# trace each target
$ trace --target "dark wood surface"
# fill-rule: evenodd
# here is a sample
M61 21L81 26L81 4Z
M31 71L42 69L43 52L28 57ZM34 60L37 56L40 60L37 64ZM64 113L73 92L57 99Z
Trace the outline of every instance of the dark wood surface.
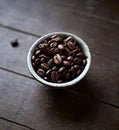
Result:
M94 0L75 0L71 1L65 0L60 1L50 0L45 1L43 0L4 0L0 0L0 76L0 130L88 130L119 130L119 50L118 52L119 44L119 2L111 0L100 0L102 1ZM71 88L67 89L52 89L41 84L32 78L28 70L26 61L28 50L35 40L45 34L53 31L67 31L78 35L86 41L90 48L92 55L92 63L89 72L83 80ZM9 42L14 38L18 38L19 46L15 48L12 47Z

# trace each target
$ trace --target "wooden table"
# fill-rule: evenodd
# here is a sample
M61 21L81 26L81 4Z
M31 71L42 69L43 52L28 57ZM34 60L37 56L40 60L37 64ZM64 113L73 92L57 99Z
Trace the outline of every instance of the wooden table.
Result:
M119 130L119 1L109 0L62 0L58 1L52 0L0 0L0 130ZM28 51L33 42L41 36L50 32L54 32L56 31L64 31L73 33L79 36L86 41L90 48L92 55L92 63L89 72L83 80L71 88L67 89L54 89L44 86L33 79L28 70L26 60ZM19 42L19 47L12 47L9 42L16 37Z

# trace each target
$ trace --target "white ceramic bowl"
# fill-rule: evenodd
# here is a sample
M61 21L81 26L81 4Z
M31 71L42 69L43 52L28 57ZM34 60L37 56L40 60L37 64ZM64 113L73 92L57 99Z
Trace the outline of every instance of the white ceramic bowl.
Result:
M68 87L73 85L80 81L86 74L88 72L91 62L91 54L87 45L82 39L75 35L70 33L64 32L53 32L55 33L50 33L43 36L36 41L34 43L29 50L28 54L27 59L28 68L33 77L37 80L43 84L47 85L48 86L61 88L62 87ZM68 82L62 83L57 83L49 82L45 80L38 76L36 72L34 70L32 64L31 58L34 52L35 47L41 42L46 39L55 34L59 34L68 36L72 36L80 45L87 58L87 63L83 71L79 76L72 80Z

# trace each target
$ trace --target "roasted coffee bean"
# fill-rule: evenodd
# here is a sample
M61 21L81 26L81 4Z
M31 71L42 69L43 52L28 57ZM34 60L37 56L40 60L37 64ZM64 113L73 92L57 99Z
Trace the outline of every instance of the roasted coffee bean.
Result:
M40 59L38 58L36 60L35 58L35 63L37 66L40 62Z
M68 72L68 69L66 69L61 73L62 77Z
M81 67L78 65L74 65L74 69L77 70Z
M59 44L58 47L61 51L62 50L64 49L64 46L61 44Z
M54 55L58 53L59 53L59 48L55 48L53 52Z
M43 51L46 56L50 56L51 54L50 47L47 47L43 49Z
M71 64L69 61L64 60L63 63L63 65L68 66L72 65Z
M59 67L58 73L63 73L66 69L66 67L61 67L60 69Z
M57 37L59 35L54 34L56 35L52 35L51 38L52 39Z
M71 56L76 57L76 53L78 52L78 49L74 49L76 50L72 50L70 53Z
M70 36L66 38L65 41L65 42L72 41L73 41L73 38Z
M56 81L59 83L63 83L65 81L61 80Z
M38 56L40 57L38 58L43 58L47 59L51 58L43 54Z
M53 82L57 82L58 80L58 75L57 71L52 71L51 74L51 81Z
M50 45L50 47L57 47L58 43L56 42L52 42Z
M44 57L43 56L40 60L41 63L45 63L46 61Z
M56 67L55 65L52 69L53 71L57 71L58 69L57 65Z
M54 59L54 63L57 64L61 64L62 60L61 56L58 54L56 54L53 59Z
M65 76L66 79L70 79L71 75L70 73L66 73Z
M41 66L42 69L46 70L50 69L49 68L48 64L44 63L42 63Z
M45 75L45 73L43 69L38 69L37 72L38 75L42 77L46 76Z
M68 61L72 62L74 58L73 56L68 56L67 59Z
M55 48L50 48L50 51L52 54Z
M52 70L50 69L46 72L46 76L49 77L50 77Z
M66 60L66 56L64 55L63 55L60 57L64 60Z
M17 39L14 39L10 41L10 42L13 47L17 47L19 44Z
M49 43L55 42L53 40L49 40L48 43L49 46L51 44Z
M82 64L82 59L80 58L75 58L73 61L74 64L78 64L78 65Z
M77 72L77 75L80 75L82 71L80 68Z
M75 49L76 45L75 47L75 42L72 42L71 41L67 42L67 44L68 48L72 50Z
M65 47L65 49L67 53L71 53L71 50L69 48Z
M44 77L44 80L49 81L49 78L48 77Z
M38 57L41 51L39 50L38 49L35 53L35 57Z
M39 50L38 46L37 48L36 46L35 51Z
M83 72L84 67L82 66L80 66L80 68Z
M50 66L48 67L52 67L54 63L53 59L49 59L50 60L46 63Z
M48 47L48 44L46 43L42 43L38 45L39 49L44 49L42 48Z
M75 71L72 75L72 79L74 79L77 75L77 73Z
M56 37L51 39L54 41L58 42L62 41L62 38L59 36Z
M74 72L75 68L74 70L74 66L70 66L72 67L68 70L71 72Z
M35 60L35 56L33 54L32 59L33 62Z
M32 65L35 70L39 67L33 62Z
M85 54L82 52L80 52L76 54L77 56L81 58L85 57Z
M85 58L83 61L83 65L84 67L87 63L87 60Z

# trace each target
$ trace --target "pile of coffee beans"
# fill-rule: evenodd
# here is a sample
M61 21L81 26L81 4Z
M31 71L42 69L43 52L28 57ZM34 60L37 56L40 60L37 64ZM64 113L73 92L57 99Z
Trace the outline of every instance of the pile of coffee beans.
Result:
M87 63L87 59L79 44L74 38L70 36L58 35L53 35L47 39L44 40L36 46L35 50L32 56L32 65L37 74L42 78L47 81L57 83L62 83L67 82L72 80L81 74L85 67Z

